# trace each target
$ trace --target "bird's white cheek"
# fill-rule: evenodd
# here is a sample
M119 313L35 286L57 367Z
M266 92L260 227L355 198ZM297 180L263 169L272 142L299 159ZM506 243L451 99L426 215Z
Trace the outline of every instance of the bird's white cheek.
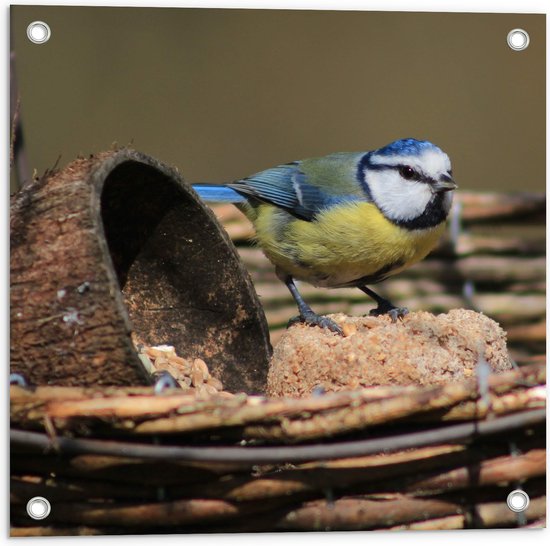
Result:
M387 170L385 171L377 171L366 173L366 180L370 188L373 199L375 203L388 218L395 220L413 220L422 214L432 197L432 192L427 184L420 182L403 180L394 170Z

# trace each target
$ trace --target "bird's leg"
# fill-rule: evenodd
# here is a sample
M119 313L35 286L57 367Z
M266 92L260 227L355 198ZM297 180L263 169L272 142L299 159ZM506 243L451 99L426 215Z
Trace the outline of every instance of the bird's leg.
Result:
M376 309L371 310L369 314L372 316L379 316L387 313L391 318L393 322L396 322L398 318L402 318L410 311L405 307L398 307L394 305L388 300L380 296L366 286L359 286L358 288L375 300L378 305Z
M327 317L321 316L315 313L308 304L304 301L295 284L292 276L288 275L282 279L285 283L293 297L298 307L299 312L299 316L294 318L289 321L289 325L290 325L296 322L302 322L309 325L315 325L322 328L326 328L343 336L343 331L334 321Z

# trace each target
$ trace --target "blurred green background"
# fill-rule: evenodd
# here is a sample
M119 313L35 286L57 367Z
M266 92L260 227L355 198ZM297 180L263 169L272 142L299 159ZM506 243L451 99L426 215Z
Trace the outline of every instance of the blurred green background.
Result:
M460 189L545 190L545 15L296 11L197 9L12 6L12 43L15 50L22 119L30 167L40 174L61 156L61 167L79 155L108 149L115 142L132 146L178 168L189 181L220 182L235 179L277 164L332 152L374 149L402 136L432 140L450 154ZM53 35L48 43L34 46L26 37L26 26L35 19L49 23ZM511 51L505 40L509 30L522 27L531 35L530 47L522 52Z

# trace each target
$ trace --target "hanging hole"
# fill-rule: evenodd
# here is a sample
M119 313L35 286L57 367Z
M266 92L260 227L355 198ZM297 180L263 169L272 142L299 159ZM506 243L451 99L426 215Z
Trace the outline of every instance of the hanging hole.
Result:
M508 495L507 500L507 504L510 509L515 512L522 512L526 510L529 505L530 500L528 494L522 490L518 489L513 491Z
M36 44L42 44L47 42L50 38L51 34L51 30L48 24L42 21L36 21L29 24L27 28L27 36L30 41Z
M26 507L28 515L35 520L40 520L45 519L49 515L51 510L51 506L49 502L46 498L42 497L32 497L28 502Z
M515 51L521 51L527 48L530 40L529 35L525 30L517 28L519 29L514 29L509 32L507 37L507 41L510 48Z

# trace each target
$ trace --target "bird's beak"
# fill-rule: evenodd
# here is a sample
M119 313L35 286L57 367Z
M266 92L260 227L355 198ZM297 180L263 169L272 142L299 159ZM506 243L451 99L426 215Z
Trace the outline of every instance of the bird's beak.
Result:
M454 180L450 177L445 175L441 177L441 179L432 184L433 191L436 193L440 193L445 192L452 191L458 188L458 187Z

